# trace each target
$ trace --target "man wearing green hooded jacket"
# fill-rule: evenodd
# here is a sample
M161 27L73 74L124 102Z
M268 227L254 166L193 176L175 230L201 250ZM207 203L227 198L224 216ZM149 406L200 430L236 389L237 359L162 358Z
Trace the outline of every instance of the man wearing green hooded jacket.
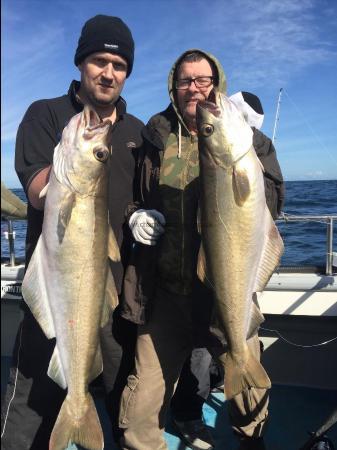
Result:
M199 281L196 274L197 258L200 242L197 224L199 185L198 141L195 118L197 102L208 98L213 89L226 94L226 79L221 65L215 57L200 50L189 50L181 55L171 69L169 76L169 92L171 103L166 110L152 117L143 133L144 145L139 158L135 184L138 201L130 207L129 224L136 242L131 263L127 269L124 284L124 302L122 315L127 319L140 324L138 333L135 370L129 377L122 396L119 423L124 432L120 446L126 450L163 450L168 449L163 434L168 407L184 363L194 347L206 347L215 355L223 354L225 349L219 339L210 333L213 297L212 292ZM268 391L252 388L234 397L229 403L229 414L233 429L239 439L239 449L264 449L263 434L268 415ZM262 163L267 162L265 169L266 198L270 210L276 210L283 180L273 147L269 145L259 157ZM247 341L256 357L260 358L260 348L256 329L256 334Z

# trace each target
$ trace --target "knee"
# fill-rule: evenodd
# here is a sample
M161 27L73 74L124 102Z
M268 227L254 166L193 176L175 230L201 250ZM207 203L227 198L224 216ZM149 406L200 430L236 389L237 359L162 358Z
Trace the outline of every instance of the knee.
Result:
M139 405L139 399L137 400L137 394L139 382L139 376L132 374L127 378L127 383L124 389L122 394L120 403L119 424L120 428L127 428L129 424L131 419L137 418L137 412L136 410L137 406L137 401Z

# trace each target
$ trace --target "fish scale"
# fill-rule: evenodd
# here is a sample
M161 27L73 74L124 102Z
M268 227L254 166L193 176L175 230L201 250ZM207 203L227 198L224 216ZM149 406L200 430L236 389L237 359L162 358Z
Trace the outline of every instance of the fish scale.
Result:
M262 167L252 146L252 131L232 102L222 94L215 95L216 104L207 101L197 103L197 118L200 170L200 215L202 246L199 256L198 267L198 274L202 281L209 281L214 291L216 306L216 319L227 340L228 352L224 360L226 397L230 399L249 387L270 388L270 380L259 361L251 354L246 339L256 333L263 317L253 301L253 293L262 290L278 264L283 251L283 243L266 204Z

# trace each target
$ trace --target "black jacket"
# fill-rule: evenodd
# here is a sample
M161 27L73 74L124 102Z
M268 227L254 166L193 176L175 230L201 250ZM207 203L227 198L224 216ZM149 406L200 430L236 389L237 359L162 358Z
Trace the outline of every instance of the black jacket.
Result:
M18 129L15 154L15 168L22 185L26 193L32 180L41 170L53 163L54 148L60 141L63 129L74 115L82 111L83 105L76 100L76 93L80 86L79 82L73 80L67 94L56 98L36 101L29 107ZM136 161L138 157L138 150L142 143L141 129L145 126L141 121L126 112L126 103L121 96L116 103L117 119L113 126L111 139L112 147L112 154L109 162L110 166L109 181L109 212L110 222L121 250L122 259L125 263L130 245L129 228L124 226L126 206L133 201L133 185ZM43 211L36 210L28 201L28 217L26 241L26 264L27 266L42 230L43 216ZM122 263L111 263L111 267L115 280L117 289L120 290L122 284L123 270Z

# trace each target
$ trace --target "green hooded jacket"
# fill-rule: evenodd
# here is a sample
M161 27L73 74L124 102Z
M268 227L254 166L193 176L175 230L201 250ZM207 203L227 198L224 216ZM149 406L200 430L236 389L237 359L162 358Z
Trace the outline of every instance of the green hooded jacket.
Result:
M169 74L168 81L168 88L171 104L178 120L172 127L166 141L161 166L159 181L159 192L161 203L161 210L166 220L165 232L162 236L158 253L157 270L160 286L173 293L187 295L191 293L193 280L195 278L197 257L200 244L200 240L197 229L197 215L199 192L199 164L198 141L197 136L190 134L178 108L175 94L174 83L176 76L177 67L186 54L197 51L207 58L213 67L213 76L217 81L214 88L226 94L226 82L224 72L218 60L211 54L196 49L192 49L183 53L174 64Z
M182 58L188 53L198 51L212 61L217 72L218 82L214 88L226 94L226 78L220 63L215 57L201 50L193 49L183 53L173 65L168 78L168 88L171 102L167 109L153 116L143 130L143 146L140 150L137 165L135 183L135 201L128 209L128 218L136 209L156 209L164 214L166 221L165 232L154 247L136 243L125 274L123 295L121 303L121 313L124 318L139 324L145 323L150 312L157 285L173 293L189 295L196 276L196 268L200 239L197 230L197 214L199 194L198 181L199 170L197 137L189 133L177 107L173 86L177 67ZM269 208L276 210L279 200L278 189L283 181L274 149L269 138L255 129L253 138L258 132L260 151L255 148L262 163L265 167L266 197Z

